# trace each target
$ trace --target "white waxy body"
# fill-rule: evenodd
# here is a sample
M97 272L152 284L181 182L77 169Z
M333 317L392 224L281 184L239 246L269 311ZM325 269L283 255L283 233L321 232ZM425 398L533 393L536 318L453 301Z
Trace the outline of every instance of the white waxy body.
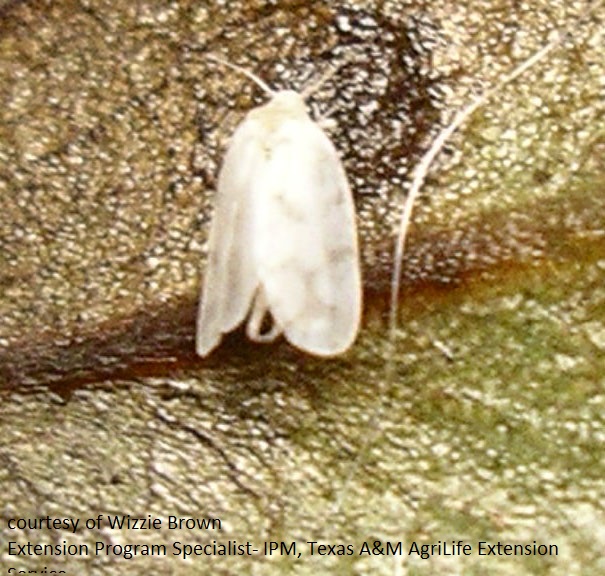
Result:
M343 168L334 146L322 130L308 115L302 95L292 91L277 92L267 104L251 111L234 133L219 176L215 211L210 230L209 255L200 302L197 325L196 349L199 356L205 356L217 346L224 334L234 329L249 316L247 331L249 338L258 341L270 341L282 333L294 346L313 354L327 356L342 353L352 345L359 328L362 305L362 294L354 205ZM262 321L267 312L271 314L272 329L261 334Z

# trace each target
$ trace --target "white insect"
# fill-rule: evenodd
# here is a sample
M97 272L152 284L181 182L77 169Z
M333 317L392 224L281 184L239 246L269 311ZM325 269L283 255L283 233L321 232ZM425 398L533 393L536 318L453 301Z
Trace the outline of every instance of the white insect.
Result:
M307 352L322 356L337 355L347 350L355 340L360 324L362 301L361 279L354 206L344 170L334 146L320 127L310 119L304 102L305 92L283 91L275 92L249 72L215 58L213 59L247 75L272 96L269 102L249 112L232 137L219 175L215 209L209 237L209 257L201 294L197 323L196 352L205 357L220 343L222 335L234 329L248 317L246 332L251 341L270 342L281 334L293 345Z

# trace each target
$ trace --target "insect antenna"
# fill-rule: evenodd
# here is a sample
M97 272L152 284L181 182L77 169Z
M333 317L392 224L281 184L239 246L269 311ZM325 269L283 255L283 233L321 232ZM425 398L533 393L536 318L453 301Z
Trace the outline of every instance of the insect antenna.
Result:
M244 68L237 65L231 63L221 58L214 55L207 55L206 57L210 60L216 62L234 70L244 75L254 82L254 83L271 96L275 96L276 92L269 87L264 81L254 74Z
M318 90L327 82L338 72L345 66L350 63L354 59L351 57L347 57L342 63L334 64L323 74L314 82L309 86L302 90L301 95L305 100Z

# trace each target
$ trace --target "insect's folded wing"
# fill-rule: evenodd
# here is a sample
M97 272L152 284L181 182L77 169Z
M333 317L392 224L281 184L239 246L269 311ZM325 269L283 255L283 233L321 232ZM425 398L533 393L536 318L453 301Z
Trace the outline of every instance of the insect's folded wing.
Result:
M217 192L209 239L209 253L204 278L197 323L196 348L198 355L205 356L220 342L221 336L241 323L248 313L255 290L258 285L258 274L252 257L253 229L251 206L253 199L251 195L251 183L256 177L256 172L262 168L262 153L253 122L248 120L243 122L234 134L219 175Z
M286 122L280 129L262 176L255 181L254 194L260 200L253 205L257 231L254 240L260 280L265 290L269 309L291 343L311 353L322 355L340 354L353 343L359 327L361 311L361 283L354 206L343 168L332 143L318 126L310 120Z

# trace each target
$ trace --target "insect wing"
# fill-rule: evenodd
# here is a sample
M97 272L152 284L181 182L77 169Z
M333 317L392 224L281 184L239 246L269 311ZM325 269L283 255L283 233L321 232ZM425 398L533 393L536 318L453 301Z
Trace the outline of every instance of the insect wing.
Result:
M253 234L251 185L257 177L256 173L261 165L261 149L255 120L246 119L235 131L228 149L219 175L215 206L209 238L209 251L198 314L196 338L196 351L201 356L205 356L220 342L222 335L237 327L244 319L249 311L254 292L258 284L258 277L252 256Z
M361 282L354 205L343 168L334 146L319 126L308 119L296 119L283 122L273 137L267 160L262 166L253 185L255 230L254 247L259 276L274 320L281 326L287 339L296 346L311 353L328 356L341 353L351 345L358 331L361 313Z

